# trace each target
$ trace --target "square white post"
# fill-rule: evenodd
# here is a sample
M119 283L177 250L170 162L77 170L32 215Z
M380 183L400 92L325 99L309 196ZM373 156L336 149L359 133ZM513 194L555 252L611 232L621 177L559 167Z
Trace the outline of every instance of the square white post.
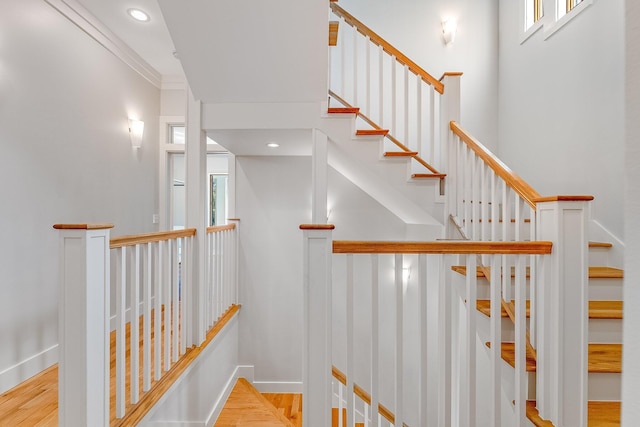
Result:
M303 362L303 426L308 427L325 427L331 425L331 414L332 338L331 334L332 322L332 235L333 225L314 224L300 226L304 233L303 252L304 275L303 280L304 339Z
M109 347L110 287L109 229L114 226L110 224L58 224L53 226L60 231L60 281L59 304L59 378L58 425L69 427L109 426L109 407L110 351Z
M461 96L460 85L462 73L458 72L448 72L442 76L441 81L444 86L444 92L440 97L439 119L440 141L439 151L440 155L440 161L435 165L438 170L447 170L447 176L443 184L441 180L441 185L447 185L444 192L446 203L445 215L457 214L451 210L455 207L455 181L457 172L455 167L456 165L453 148L453 134L449 127L452 121L460 122L460 98ZM451 222L448 217L443 218L445 226L445 237L449 238L453 236L454 231L451 228Z
M551 421L555 426L562 427L587 426L588 324L588 234L589 206L592 196L555 196L536 200L536 240L551 241L553 245L552 254L542 258L538 264L539 274L537 359L537 406L542 417Z
M328 140L326 135L315 128L312 133L312 148L312 222L315 224L327 224L327 199L328 177Z

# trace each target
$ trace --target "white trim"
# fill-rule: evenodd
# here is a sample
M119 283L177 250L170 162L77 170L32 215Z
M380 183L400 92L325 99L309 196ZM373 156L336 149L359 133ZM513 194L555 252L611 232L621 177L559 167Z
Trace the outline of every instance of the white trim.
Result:
M54 8L96 41L112 53L157 88L161 88L162 79L160 73L141 57L115 34L110 30L86 9L75 0L45 0L50 6Z
M255 382L254 381L254 366L252 365L239 365L237 368L237 377L240 378L244 378L251 383Z
M228 380L223 391L218 398L204 424L204 427L213 427L219 416L234 387L237 380L240 376L239 374L241 366L237 366L236 368Z
M593 0L582 0L579 4L575 6L572 10L558 18L556 20L553 24L545 26L544 39L546 40L554 34L583 11L595 1Z
M187 84L185 78L182 76L164 76L163 74L161 84L161 90L187 90Z
M273 381L275 382L261 381L254 381L253 385L256 389L262 393L295 393L299 394L303 392L303 382L281 382Z
M544 25L544 17L542 17L525 31L521 30L520 35L520 44L522 44L527 41L527 40L541 29Z
M58 343L47 349L28 358L0 372L0 394L8 390L57 363L58 359Z

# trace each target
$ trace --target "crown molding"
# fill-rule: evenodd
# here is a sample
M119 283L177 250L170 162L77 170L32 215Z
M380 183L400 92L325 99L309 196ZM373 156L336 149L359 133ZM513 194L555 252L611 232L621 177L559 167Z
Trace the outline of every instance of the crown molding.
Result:
M85 8L74 0L44 0L51 6L109 51L156 87L160 89L162 85L162 79L161 74L141 57L114 33Z

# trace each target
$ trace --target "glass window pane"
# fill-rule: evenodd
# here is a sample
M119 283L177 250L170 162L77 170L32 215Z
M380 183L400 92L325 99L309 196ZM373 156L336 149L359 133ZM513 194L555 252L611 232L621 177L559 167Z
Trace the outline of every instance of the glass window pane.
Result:
M185 143L185 127L183 126L171 126L170 129L171 129L170 136L170 143L173 144L180 144L184 145Z

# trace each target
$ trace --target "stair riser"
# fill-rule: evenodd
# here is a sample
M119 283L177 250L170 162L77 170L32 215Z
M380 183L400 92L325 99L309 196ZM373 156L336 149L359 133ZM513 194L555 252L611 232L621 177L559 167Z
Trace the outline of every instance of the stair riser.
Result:
M589 343L622 343L622 321L614 319L589 319ZM509 318L502 318L502 341L515 341L515 331L513 323ZM528 318L527 323L528 330L530 322ZM477 314L480 316L487 317L480 313Z
M591 278L589 281L589 300L593 301L612 300L623 300L623 290L622 286L623 282L621 279L601 279ZM478 278L477 299L490 299L490 289L488 281L484 278ZM530 298L529 289L529 280L526 281L527 289L527 298ZM512 295L515 295L515 285L511 286Z

